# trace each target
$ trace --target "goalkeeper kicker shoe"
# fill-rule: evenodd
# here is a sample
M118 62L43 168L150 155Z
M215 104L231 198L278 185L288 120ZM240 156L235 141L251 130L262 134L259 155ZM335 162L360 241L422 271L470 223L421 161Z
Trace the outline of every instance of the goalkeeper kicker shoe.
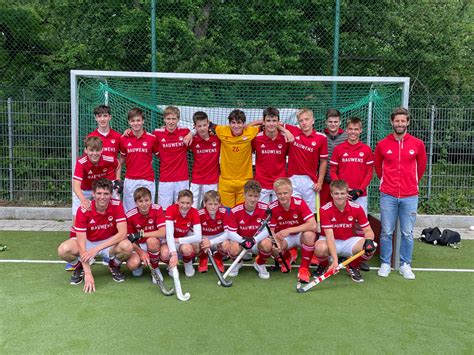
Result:
M84 276L84 272L83 267L81 262L79 262L74 269L70 279L70 284L72 285L76 285L82 283Z

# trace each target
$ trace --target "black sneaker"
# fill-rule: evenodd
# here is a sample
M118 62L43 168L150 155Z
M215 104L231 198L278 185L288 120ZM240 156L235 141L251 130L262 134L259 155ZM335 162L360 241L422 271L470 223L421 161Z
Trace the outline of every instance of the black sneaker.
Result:
M364 282L364 280L361 274L360 275L360 271L358 268L350 267L352 266L347 266L346 269L347 272L350 277L351 277L352 281L359 283Z
M70 284L72 285L76 285L81 284L84 278L84 272L83 268L82 263L78 263L78 264L73 271L73 272L70 279Z
M313 276L315 277L319 277L323 275L326 271L326 267L321 264L318 264L317 268L313 272Z
M115 282L121 282L125 281L125 276L122 274L120 270L120 266L115 266L111 261L109 264L109 269L111 273L112 277Z
M368 263L366 262L362 262L360 265L360 270L366 272L370 271L370 267Z

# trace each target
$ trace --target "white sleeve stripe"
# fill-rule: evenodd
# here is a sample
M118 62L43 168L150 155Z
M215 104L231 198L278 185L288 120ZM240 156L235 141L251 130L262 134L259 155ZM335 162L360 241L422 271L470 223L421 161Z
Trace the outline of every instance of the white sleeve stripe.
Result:
M126 218L120 218L115 220L117 221L115 222L119 222L126 221Z
M156 226L159 228L166 226L165 225L165 223L161 223Z
M82 178L75 175L74 174L73 179L80 181L84 180Z
M225 229L231 231L235 231L233 232L237 231L237 228L234 228L227 226L226 225Z
M321 225L322 228L327 228L325 229L329 228L333 228L333 225L331 224L327 225Z
M330 160L330 164L334 165L338 165L338 162L336 162L332 160Z
M328 154L322 155L324 154L320 154L320 157L323 158L327 158L328 156Z
M375 163L374 162L373 160L371 161L366 162L366 165L370 165Z
M305 218L304 216L303 220L306 221L310 218L314 216L314 215L315 214L312 213L308 214Z
M76 231L83 232L87 231L87 228L80 228L75 226L74 228Z
M368 226L369 224L369 222L366 223L362 225L359 226L363 228Z

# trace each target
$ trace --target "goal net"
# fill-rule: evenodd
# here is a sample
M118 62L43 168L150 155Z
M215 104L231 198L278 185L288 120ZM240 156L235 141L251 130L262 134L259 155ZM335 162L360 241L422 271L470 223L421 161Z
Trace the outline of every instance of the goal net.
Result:
M111 123L113 129L121 132L128 127L127 112L135 106L144 109L146 129L150 131L163 124L162 112L167 105L179 106L181 113L180 126L192 128L192 116L195 111L205 111L213 123L226 124L228 115L234 108L242 109L246 114L248 122L262 118L262 112L265 107L272 106L280 110L282 122L296 124L296 113L299 108L311 108L314 112L316 130L324 129L325 113L328 108L336 108L342 113L342 127L345 127L345 119L354 116L360 117L363 122L363 131L362 140L374 148L376 143L390 131L389 117L393 108L400 106L408 107L408 96L409 78L383 77L334 77L288 76L232 75L203 74L84 71L71 71L72 154L72 168L82 148L82 139L97 126L92 112L95 107L104 103L111 107L113 119Z

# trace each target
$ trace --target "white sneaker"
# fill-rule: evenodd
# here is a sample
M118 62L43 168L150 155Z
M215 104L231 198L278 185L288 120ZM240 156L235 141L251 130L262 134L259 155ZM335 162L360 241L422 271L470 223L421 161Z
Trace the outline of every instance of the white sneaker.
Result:
M132 270L132 275L135 277L141 277L143 273L143 269L144 268L140 267L134 270Z
M377 273L379 277L388 277L391 271L391 269L390 264L384 263L382 263L380 268Z
M258 273L259 278L264 279L269 279L270 277L270 275L266 268L267 267L263 264L264 265L260 265L255 262L254 265L253 263L254 268Z
M401 265L399 269L399 273L406 279L409 280L413 280L415 279L415 275L412 270L410 264L405 263Z
M239 262L235 267L229 274L230 277L234 277L238 276L240 268L242 267L243 263L244 262Z
M195 269L194 269L192 261L189 262L185 263L184 262L185 275L188 277L193 277L195 274Z

